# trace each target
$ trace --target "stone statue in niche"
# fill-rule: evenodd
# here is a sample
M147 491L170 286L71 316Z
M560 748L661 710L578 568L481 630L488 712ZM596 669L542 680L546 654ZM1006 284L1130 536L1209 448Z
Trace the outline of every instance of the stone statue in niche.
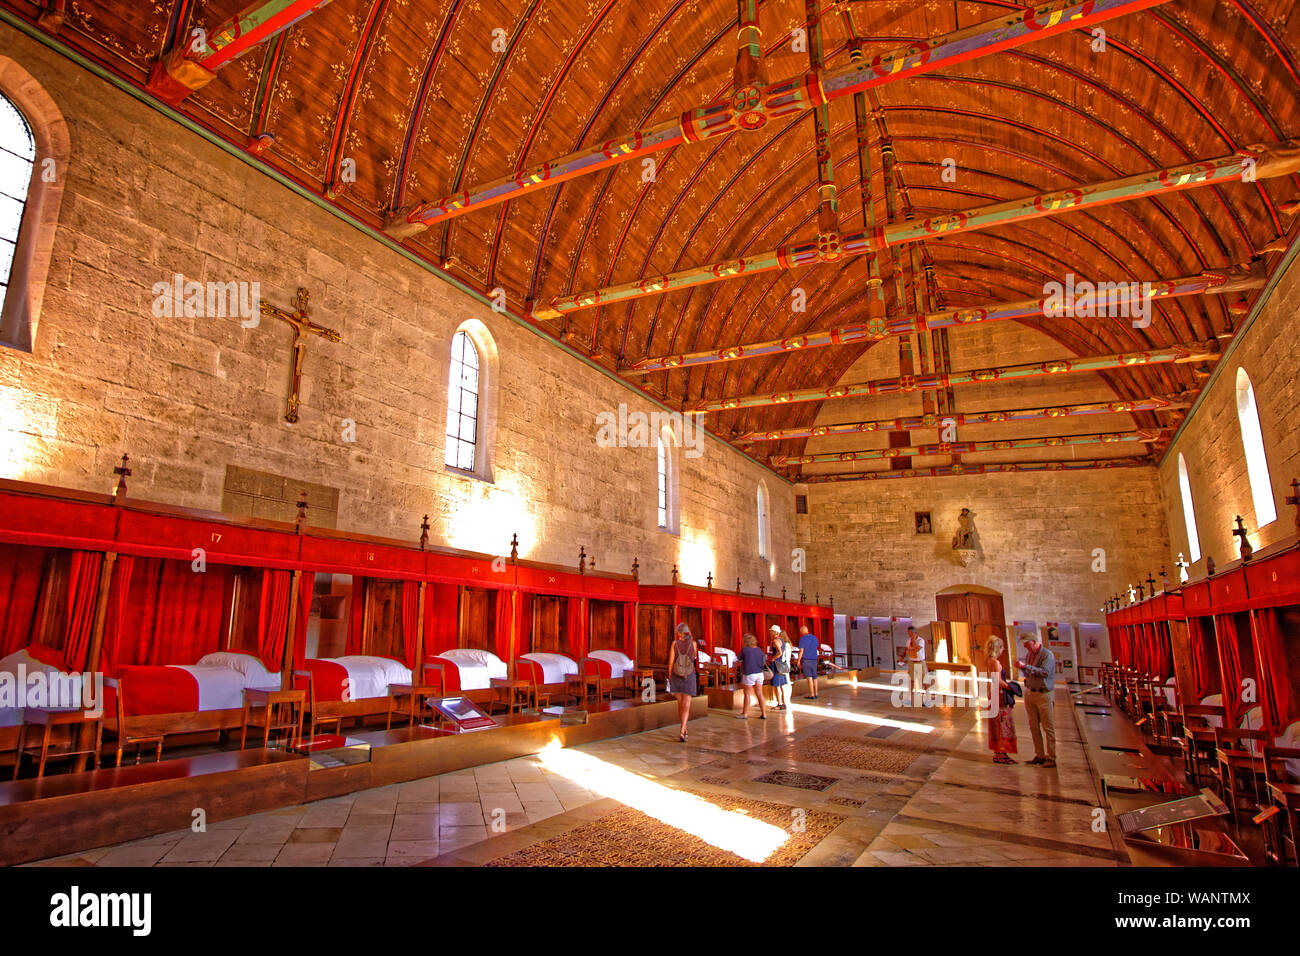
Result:
M958 529L952 540L952 548L963 568L978 554L978 535L974 523L975 512L968 508L963 508L958 518Z

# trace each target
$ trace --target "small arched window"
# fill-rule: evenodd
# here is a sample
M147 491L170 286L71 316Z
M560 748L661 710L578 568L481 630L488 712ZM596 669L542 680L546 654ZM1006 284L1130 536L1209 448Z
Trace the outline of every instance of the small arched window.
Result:
M1277 516L1255 394L1250 378L1244 368L1239 367L1236 382L1236 394L1238 419L1246 461L1249 482L1254 506L1256 528L1263 527L1276 520Z
M678 530L678 501L677 478L677 438L671 426L664 426L656 438L656 448L657 524L660 529L675 534Z
M758 554L760 558L767 558L769 547L769 510L767 489L764 482L760 482L757 489L757 506Z
M1179 452L1178 461L1178 477L1180 494L1188 542L1190 561L1194 563L1199 560L1201 556L1198 533L1191 492L1188 471L1184 456Z
M468 472L475 472L479 434L480 359L477 348L467 332L459 331L453 335L448 396L447 433L445 461L447 466Z
M0 93L0 307L8 298L21 229L34 170L36 147L31 127L24 116L8 98Z

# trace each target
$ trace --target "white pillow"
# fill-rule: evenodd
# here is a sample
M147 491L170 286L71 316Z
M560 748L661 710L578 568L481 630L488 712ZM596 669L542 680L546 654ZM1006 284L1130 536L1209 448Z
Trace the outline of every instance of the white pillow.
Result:
M736 659L736 652L730 648L720 647L715 647L714 654L719 658L720 662L723 662L730 666L734 664Z
M278 677L271 675L260 659L253 655L235 652L214 652L204 656L197 662L198 666L226 667L240 673L249 681L251 686L264 686L277 681Z
M487 650L467 648L458 648L441 652L437 655L451 660L481 666L492 666L501 663L498 656Z

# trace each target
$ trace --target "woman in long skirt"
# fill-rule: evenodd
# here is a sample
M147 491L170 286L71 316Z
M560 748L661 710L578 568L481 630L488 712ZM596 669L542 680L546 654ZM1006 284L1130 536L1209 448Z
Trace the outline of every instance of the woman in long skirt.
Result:
M997 702L996 713L987 718L989 749L994 752L993 762L1000 764L1016 764L1009 754L1017 753L1017 741L1013 716L1014 700L1004 676L999 658L1005 648L1002 639L995 636L990 638L987 649L990 671L990 700Z

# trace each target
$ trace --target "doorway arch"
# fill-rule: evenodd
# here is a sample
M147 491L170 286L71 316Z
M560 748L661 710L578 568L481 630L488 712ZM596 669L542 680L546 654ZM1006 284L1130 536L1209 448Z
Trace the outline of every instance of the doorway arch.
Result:
M988 671L988 656L986 650L990 637L1001 637L1004 647L999 658L1009 674L1010 657L1006 637L1006 622L1003 595L994 589L972 584L958 584L936 592L936 624L947 638L952 662L971 664L980 674Z

